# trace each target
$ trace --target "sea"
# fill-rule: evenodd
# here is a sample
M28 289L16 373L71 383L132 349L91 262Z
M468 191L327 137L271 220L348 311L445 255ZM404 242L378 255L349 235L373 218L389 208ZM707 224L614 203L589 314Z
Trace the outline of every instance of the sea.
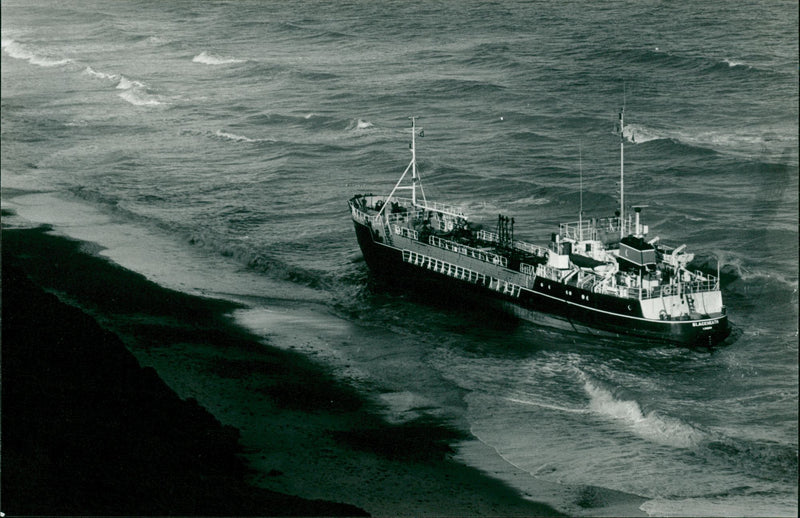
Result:
M274 347L291 348L324 365L374 403L391 423L431 417L454 423L471 438L456 446L457 460L485 471L524 493L529 481L611 489L644 497L640 510L652 516L797 516L798 503L798 5L791 1L476 1L182 1L4 0L2 4L2 205L32 224L50 223L57 232L99 244L107 258L170 288L244 303L231 317ZM459 205L476 221L496 222L499 213L515 218L515 237L537 243L579 215L609 217L619 205L620 138L613 130L624 107L625 204L641 206L651 234L672 245L684 244L713 273L718 267L734 336L711 350L581 335L441 303L385 286L371 276L358 247L346 201L355 193L388 194L410 161L410 116L418 117L417 156L427 199ZM166 380L187 358L165 351L158 370ZM225 408L213 411L225 423Z

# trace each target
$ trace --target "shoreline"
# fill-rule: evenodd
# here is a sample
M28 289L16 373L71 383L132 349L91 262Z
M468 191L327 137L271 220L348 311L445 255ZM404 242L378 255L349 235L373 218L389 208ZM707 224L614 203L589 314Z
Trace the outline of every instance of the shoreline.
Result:
M250 469L242 462L238 430L222 424L193 399L180 399L151 368L141 367L118 337L102 327L87 312L65 303L30 278L22 265L31 257L18 244L5 241L14 232L36 241L36 231L3 231L2 259L3 381L2 478L2 512L12 515L264 515L367 515L365 511L351 505L300 498L253 487L246 483Z
M363 510L376 515L492 515L557 516L562 514L546 504L535 503L536 494L526 496L501 481L454 460L454 445L468 437L443 421L427 420L396 425L388 424L357 391L337 381L325 368L300 354L274 348L234 325L228 315L238 304L168 290L97 255L97 246L47 233L48 227L33 229L3 229L3 336L28 336L30 323L7 318L19 309L24 291L14 291L17 280L5 272L23 271L40 289L56 292L72 306L67 306L49 296L31 298L30 316L39 313L36 304L48 306L63 305L73 313L71 327L80 334L90 328L125 346L117 354L136 357L126 376L147 378L177 399L205 414L228 434L228 456L246 460L244 468L231 465L224 476L247 482L243 491L264 492L272 498L289 498L294 506L276 514L360 514ZM192 381L193 358L207 353L217 383L209 387L187 387ZM14 493L5 489L13 469L13 442L4 441L4 512L17 512L9 506ZM167 348L171 354L187 354L186 371L163 374L158 362ZM85 351L87 376L97 374L98 350ZM32 372L36 374L57 370L50 355L37 355L36 362L46 362ZM47 417L17 408L20 417L47 422ZM16 409L4 405L4 439L12 424L9 412ZM215 507L193 507L177 514L207 514ZM87 514L87 500L80 507L64 510L68 514ZM131 509L123 514L147 514L145 502L140 499L141 510ZM242 392L241 379L252 380L253 390ZM49 330L51 339L64 333L63 325ZM137 438L137 448L150 449L146 437ZM3 361L4 388L12 377ZM29 488L47 489L47 481L39 480ZM53 441L55 432L37 431ZM249 514L239 508L222 514ZM112 508L100 508L98 513L116 513ZM170 514L169 510L155 509L154 514ZM180 429L180 418L169 426ZM38 513L53 514L51 509L39 509ZM343 501L351 505L320 501Z

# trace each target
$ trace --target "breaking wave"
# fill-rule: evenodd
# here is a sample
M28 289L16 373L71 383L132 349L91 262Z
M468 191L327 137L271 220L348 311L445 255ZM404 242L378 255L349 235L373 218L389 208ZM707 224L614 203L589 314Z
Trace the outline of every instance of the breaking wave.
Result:
M705 434L692 426L677 419L660 415L655 411L645 412L635 400L618 399L608 390L587 379L584 382L584 389L590 398L589 409L594 412L601 415L623 423L631 432L646 440L665 445L680 448L692 448L705 438Z
M150 92L149 87L143 82L131 79L119 74L109 73L98 71L88 65L84 70L83 73L96 78L117 83L115 88L122 91L118 96L130 104L138 106L154 106L164 104L157 96Z
M188 243L193 246L215 252L224 257L230 258L252 270L266 275L274 279L286 281L317 290L317 295L324 297L329 296L331 285L335 283L334 278L327 273L293 264L281 259L274 255L259 251L248 245L227 240L212 233L198 232L192 232L188 239Z
M27 61L31 64L43 67L52 67L65 65L73 62L73 60L65 58L59 59L45 56L37 49L34 50L31 46L18 43L12 39L3 38L1 44L3 49L10 57Z
M120 76L119 82L116 87L117 89L126 90L134 88L143 88L146 86L139 81L131 80L123 76Z
M628 142L635 143L642 143L664 138L667 138L641 125L635 124L625 125L623 132L623 136Z
M359 119L350 122L347 128L349 130L364 130L370 128L374 126L372 122L361 120L363 119Z
M214 55L204 51L192 58L192 62L208 65L222 65L226 64L241 63L245 61L241 59L231 58L225 58Z
M271 139L255 139L244 136L231 133L220 130L218 130L213 134L219 138L236 142L252 143L269 142L275 142Z
M124 91L118 95L124 100L136 106L153 106L163 104L156 96L150 93L147 85L139 81L129 79L124 76L119 76L120 78L116 88Z
M101 72L94 70L91 66L87 66L84 70L85 74L101 79L113 81L118 81L120 77L119 75Z

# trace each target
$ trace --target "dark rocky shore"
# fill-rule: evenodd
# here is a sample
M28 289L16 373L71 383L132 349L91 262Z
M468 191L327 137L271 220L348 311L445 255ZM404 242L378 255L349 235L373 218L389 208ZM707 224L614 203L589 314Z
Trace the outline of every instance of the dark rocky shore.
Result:
M361 395L302 354L267 346L231 322L227 314L238 306L231 302L194 296L166 289L97 255L94 245L55 236L47 228L2 230L2 498L0 510L10 515L366 515L361 506L379 514L558 516L552 508L526 499L506 485L452 459L452 445L465 436L447 423L427 420L401 424L388 424ZM181 399L153 368L140 366L141 358L188 344L213 356L214 376L224 385L226 379L253 380L256 385L243 405L261 417L259 429L246 431L251 440L256 432L260 451L252 451L239 427L224 425L193 398ZM294 494L312 494L304 477L308 470L323 471L329 494L360 506L300 498L256 486L272 479ZM286 459L276 469L260 459Z

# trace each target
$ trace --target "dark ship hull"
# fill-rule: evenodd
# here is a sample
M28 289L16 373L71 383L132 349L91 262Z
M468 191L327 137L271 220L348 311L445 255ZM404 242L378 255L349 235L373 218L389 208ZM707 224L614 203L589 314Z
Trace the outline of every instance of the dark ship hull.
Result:
M664 321L644 318L638 302L596 293L545 279L535 280L530 288L521 288L518 295L504 293L489 287L486 282L472 282L455 277L447 272L409 263L403 256L403 249L384 242L383 238L367 225L354 220L357 239L365 261L372 272L388 282L406 288L417 289L427 293L435 293L455 305L465 303L493 308L534 323L590 335L635 337L651 341L667 342L688 346L712 346L724 340L730 333L727 315L723 314L693 319Z

